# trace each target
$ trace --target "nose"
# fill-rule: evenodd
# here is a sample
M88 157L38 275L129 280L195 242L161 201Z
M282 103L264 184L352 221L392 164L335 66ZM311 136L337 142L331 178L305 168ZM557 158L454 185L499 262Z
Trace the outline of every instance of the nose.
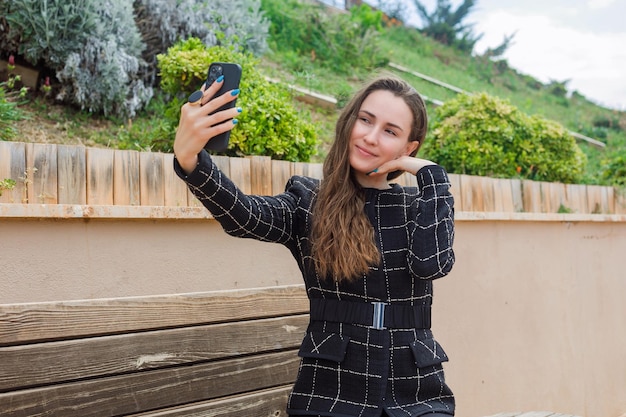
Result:
M377 129L373 127L364 135L364 140L366 143L374 145L378 142L378 134L379 136L378 129Z

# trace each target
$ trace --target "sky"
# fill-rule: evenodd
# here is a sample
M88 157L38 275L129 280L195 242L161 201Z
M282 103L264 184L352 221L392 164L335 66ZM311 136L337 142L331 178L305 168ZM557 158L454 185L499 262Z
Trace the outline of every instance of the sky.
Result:
M516 34L504 57L510 66L545 83L552 81L566 82L570 92L577 91L588 99L605 107L626 111L626 0L476 0L475 6L464 22L473 24L473 34L484 34L476 44L474 52L479 54L489 47L495 47L501 44L505 35ZM411 17L407 19L408 23L417 27L422 26L412 0L404 0ZM431 12L436 9L437 0L419 0ZM463 0L449 0L455 9ZM379 0L370 0L369 4L376 6ZM336 5L343 5L343 1L335 1ZM333 0L324 1L332 5Z

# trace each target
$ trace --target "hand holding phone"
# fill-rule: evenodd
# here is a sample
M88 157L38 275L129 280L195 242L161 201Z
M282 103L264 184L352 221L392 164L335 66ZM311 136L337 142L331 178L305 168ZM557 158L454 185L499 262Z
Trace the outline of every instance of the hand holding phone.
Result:
M223 75L224 79L219 91L216 94L214 98L222 95L232 90L239 88L242 70L240 64L232 63L217 62L210 65L208 71L206 83L207 89L219 77ZM221 151L225 150L228 146L230 134L230 130L211 138L204 147L207 150ZM219 108L211 114L227 109L232 108L236 105L236 99Z

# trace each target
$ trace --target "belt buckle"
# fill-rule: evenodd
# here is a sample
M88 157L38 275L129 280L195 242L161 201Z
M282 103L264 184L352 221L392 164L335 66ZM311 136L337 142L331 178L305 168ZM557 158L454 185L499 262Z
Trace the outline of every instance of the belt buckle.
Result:
M372 302L373 308L372 328L379 330L385 330L384 324L385 320L385 307L387 304L383 302Z

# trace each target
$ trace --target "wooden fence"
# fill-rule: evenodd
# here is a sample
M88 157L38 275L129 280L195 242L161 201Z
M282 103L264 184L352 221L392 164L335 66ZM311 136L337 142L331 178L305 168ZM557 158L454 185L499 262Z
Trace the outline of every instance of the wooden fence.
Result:
M11 190L4 190L0 203L27 204L48 204L194 207L200 205L172 170L173 154L94 148L78 146L0 141L0 180L13 179L17 185ZM620 214L626 213L626 197L612 187L539 182L519 179L497 179L485 177L450 174L457 211L480 212L502 212ZM242 158L215 156L216 163L244 192L271 196L282 191L288 178L295 174L321 178L322 164L286 162L259 156ZM404 185L415 185L415 177L405 174L396 181Z

